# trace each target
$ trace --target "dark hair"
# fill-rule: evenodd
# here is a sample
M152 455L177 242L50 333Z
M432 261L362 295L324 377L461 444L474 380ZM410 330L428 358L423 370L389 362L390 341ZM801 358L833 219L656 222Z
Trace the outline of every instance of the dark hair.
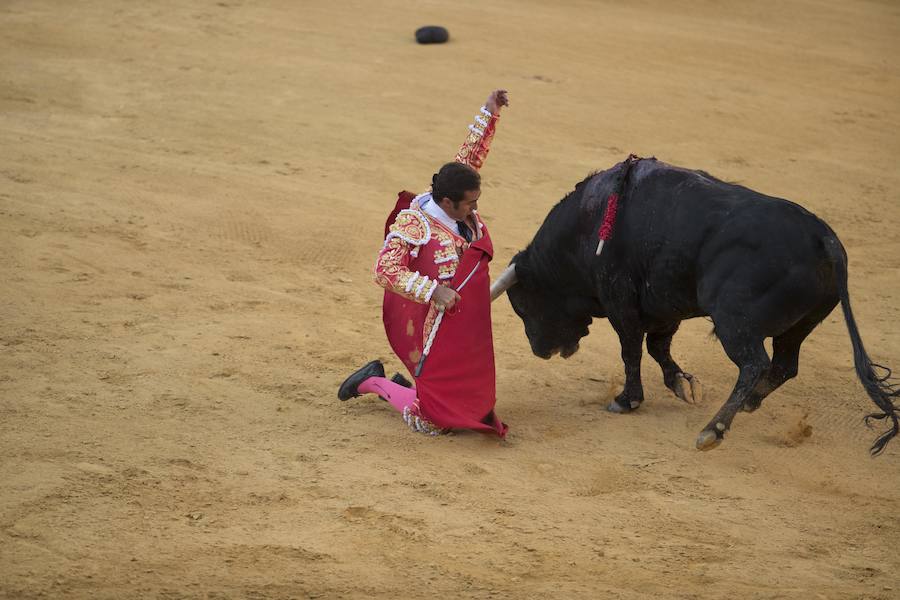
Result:
M462 200L466 191L479 190L481 181L480 175L476 170L466 164L455 162L451 162L442 166L438 173L434 174L432 180L432 195L437 203L445 197L449 198L455 206Z

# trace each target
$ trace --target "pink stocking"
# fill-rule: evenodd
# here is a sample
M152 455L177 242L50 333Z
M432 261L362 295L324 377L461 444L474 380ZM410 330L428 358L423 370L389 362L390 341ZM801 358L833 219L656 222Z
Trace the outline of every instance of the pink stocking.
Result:
M408 388L385 378L379 377L371 377L362 382L358 387L359 393L373 393L377 394L389 402L397 411L402 413L403 409L413 405L416 399L416 390L413 388Z

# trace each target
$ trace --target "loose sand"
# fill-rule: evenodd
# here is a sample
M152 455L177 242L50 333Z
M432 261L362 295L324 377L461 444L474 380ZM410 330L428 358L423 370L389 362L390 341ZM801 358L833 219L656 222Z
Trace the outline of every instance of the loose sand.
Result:
M900 369L900 6L891 1L677 1L239 2L6 0L0 7L0 589L3 598L834 598L900 598L900 439L875 461L866 452L875 435L860 420L874 408L854 376L849 339L839 311L827 318L802 348L801 373L752 415L740 415L722 447L704 454L693 449L695 436L729 393L737 374L703 319L686 323L675 341L674 357L706 384L701 405L685 406L664 388L655 363L645 359L646 404L635 415L615 416L602 410L623 379L617 340L606 321L597 321L575 357L544 362L531 355L522 326L504 299L494 307L499 412L512 428L507 442L466 432L433 440L412 434L385 404L369 397L342 404L334 398L338 382L374 356L397 368L380 328L380 294L369 276L384 219L399 189L423 190L436 166L452 157L473 114L493 87L507 87L512 97L484 172L483 212L497 246L494 274L529 240L549 208L590 171L609 167L634 151L798 201L831 223L849 251L854 309L872 359ZM450 44L417 47L412 32L428 22L449 27Z

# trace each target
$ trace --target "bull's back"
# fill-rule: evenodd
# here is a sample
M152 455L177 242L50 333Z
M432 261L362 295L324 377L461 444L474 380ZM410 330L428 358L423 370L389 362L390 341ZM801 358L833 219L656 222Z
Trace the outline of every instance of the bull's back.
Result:
M824 296L837 296L832 257L825 247L825 239L837 240L825 222L797 204L719 180L704 173L654 163L636 178L631 197L626 197L628 232L636 246L633 264L643 279L641 303L644 311L663 320L715 314L725 304L756 314L759 325L773 336Z

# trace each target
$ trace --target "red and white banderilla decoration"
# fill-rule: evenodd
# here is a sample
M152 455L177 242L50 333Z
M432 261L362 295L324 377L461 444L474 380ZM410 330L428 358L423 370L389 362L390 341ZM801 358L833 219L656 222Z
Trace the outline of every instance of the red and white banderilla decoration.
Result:
M598 231L598 235L599 241L595 255L599 256L606 240L610 239L618 208L618 204L626 183L629 174L632 166L642 159L631 153L625 162L622 173L618 179L613 192L608 195L604 216Z

